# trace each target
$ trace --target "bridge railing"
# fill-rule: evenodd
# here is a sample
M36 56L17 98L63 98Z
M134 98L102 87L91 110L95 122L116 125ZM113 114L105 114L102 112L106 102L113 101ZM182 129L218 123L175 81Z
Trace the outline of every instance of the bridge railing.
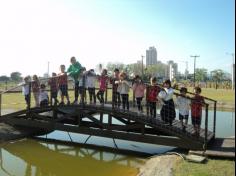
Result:
M207 129L213 132L214 137L215 139L216 131L216 122L217 118L216 120L217 106L217 101L213 99L203 96L202 96L204 99L205 103L203 105L205 111L205 115L202 115L206 118L203 118L203 123L201 123L204 124L206 120L207 122L207 127L208 125ZM195 93L189 92L186 93L191 97L195 95ZM175 89L176 91L180 91L180 89L176 88ZM175 92L175 95L177 95L179 94ZM205 127L202 125L202 129L203 128ZM204 111L203 112L204 114Z

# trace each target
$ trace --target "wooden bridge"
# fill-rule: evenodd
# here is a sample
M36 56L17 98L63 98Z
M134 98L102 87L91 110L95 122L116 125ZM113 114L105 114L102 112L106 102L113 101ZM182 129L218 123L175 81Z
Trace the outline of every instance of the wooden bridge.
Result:
M205 109L203 117L204 119L204 128L201 129L199 137L194 136L194 129L192 125L188 125L185 132L183 132L180 121L174 119L172 126L165 124L161 119L159 114L156 119L145 114L138 114L133 107L128 111L124 111L116 108L111 104L107 103L103 106L99 104L93 105L87 104L83 101L78 105L67 105L63 106L55 105L51 105L43 108L29 107L25 109L11 113L1 115L0 121L13 125L37 128L43 130L47 133L57 130L63 131L110 138L154 144L179 147L181 148L190 149L205 150L210 142L214 140L215 136L216 112L216 101L212 100L214 104L213 130L209 131L208 116L208 108L209 104L205 103Z

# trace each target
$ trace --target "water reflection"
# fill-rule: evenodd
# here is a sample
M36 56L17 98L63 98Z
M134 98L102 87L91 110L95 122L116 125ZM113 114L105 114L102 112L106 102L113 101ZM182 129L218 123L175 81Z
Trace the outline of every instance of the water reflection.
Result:
M0 155L1 163L0 175L3 176L13 175L22 176L91 176L101 176L106 176L110 175L117 176L129 176L136 175L138 170L137 169L138 166L144 163L144 159L118 154L112 153L96 150L56 144L47 143L43 142L38 142L34 140L23 140L12 143L8 143L1 147Z

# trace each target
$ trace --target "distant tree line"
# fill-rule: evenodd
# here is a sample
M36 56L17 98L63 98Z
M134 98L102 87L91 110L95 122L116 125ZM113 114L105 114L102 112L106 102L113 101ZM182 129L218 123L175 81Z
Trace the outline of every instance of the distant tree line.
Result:
M9 75L11 76L9 77L5 75L0 76L0 81L3 82L10 81L19 82L22 78L21 77L21 73L19 72L13 72Z
M140 62L132 64L128 64L126 65L122 63L113 63L109 62L106 67L109 73L111 74L115 68L125 71L128 75L132 76L136 74L142 76L142 72L143 74L143 79L147 81L149 81L150 76L155 76L159 78L161 81L161 78L166 78L167 69L167 65L161 62L155 65L147 66L149 67L142 66L142 63ZM216 69L208 73L208 70L204 68L197 68L195 71L195 78L196 84L198 84L203 87L210 88L214 88L219 89L217 88L230 89L231 87L231 80L228 73L227 73L220 69ZM175 75L174 80L178 83L183 83L188 86L193 86L193 74L188 74L188 76L186 80L186 75L182 74L178 73L180 74Z

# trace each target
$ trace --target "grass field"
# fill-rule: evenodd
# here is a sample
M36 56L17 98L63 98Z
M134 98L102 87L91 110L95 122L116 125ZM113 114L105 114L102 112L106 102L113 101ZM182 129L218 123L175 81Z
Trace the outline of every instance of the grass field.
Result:
M235 161L231 160L222 160L212 159L208 159L207 163L203 164L201 164L179 160L177 162L174 169L174 176L234 176L235 174Z
M208 97L212 99L217 100L218 103L221 103L234 105L235 103L235 93L233 90L215 89L209 89L211 88L205 89L203 87L202 91L202 95ZM6 93L2 95L2 108L9 109L23 109L26 107L24 97L22 94L23 93ZM73 91L69 91L69 94L71 102L74 100L74 95ZM111 101L111 90L108 90L108 101ZM129 97L130 102L133 98L133 95L131 90L130 92ZM34 105L34 100L33 95L31 99L32 101L32 105ZM190 91L193 89L191 88L187 89ZM88 101L88 96L87 99Z

